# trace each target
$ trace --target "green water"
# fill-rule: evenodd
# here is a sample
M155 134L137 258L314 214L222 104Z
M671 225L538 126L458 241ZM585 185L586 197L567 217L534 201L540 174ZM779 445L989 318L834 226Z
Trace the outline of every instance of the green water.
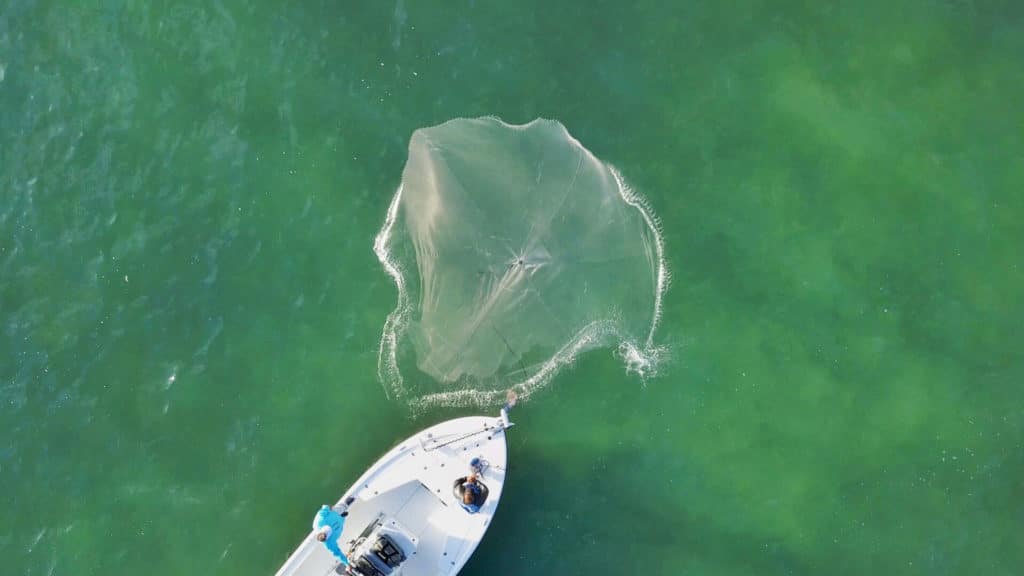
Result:
M0 572L7 574L272 574L305 534L316 506L335 499L375 458L413 431L468 410L439 410L413 415L376 381L377 340L396 293L370 249L400 175L411 131L459 116L497 115L512 122L555 117L599 157L615 165L662 217L672 282L658 339L671 351L658 376L642 384L608 351L589 352L518 411L510 441L511 475L496 521L463 574L815 575L828 574L1010 575L1024 573L1024 265L1024 10L1019 2L794 2L211 2L2 0L0 11Z

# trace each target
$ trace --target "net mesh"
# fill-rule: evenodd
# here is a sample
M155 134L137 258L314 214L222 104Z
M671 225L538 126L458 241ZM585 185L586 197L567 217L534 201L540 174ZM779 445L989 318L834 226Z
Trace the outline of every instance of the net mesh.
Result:
M644 202L625 185L616 171L593 156L557 122L542 119L517 127L492 118L455 120L413 133L403 177L374 248L399 290L398 306L386 321L381 342L379 375L391 392L419 404L487 404L501 401L507 388L516 388L524 399L585 349L618 345L632 369L649 370L657 351L652 342L667 278L662 257L662 242L656 221Z

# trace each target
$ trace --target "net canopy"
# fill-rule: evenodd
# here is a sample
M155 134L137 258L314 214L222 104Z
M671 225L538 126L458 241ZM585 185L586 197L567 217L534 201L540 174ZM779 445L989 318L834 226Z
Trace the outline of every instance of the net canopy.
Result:
M538 120L518 127L492 118L455 120L413 133L403 176L374 249L398 288L398 305L384 325L379 366L381 379L393 394L428 404L485 404L497 402L511 386L525 398L579 353L595 347L618 346L634 369L648 366L667 276L662 259L662 241L652 213L614 169L598 160L556 121Z

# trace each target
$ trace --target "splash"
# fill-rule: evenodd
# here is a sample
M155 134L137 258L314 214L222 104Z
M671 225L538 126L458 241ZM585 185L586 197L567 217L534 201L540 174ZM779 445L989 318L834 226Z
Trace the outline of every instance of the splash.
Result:
M377 370L388 394L415 407L470 405L482 406L500 403L510 387L525 401L586 350L615 347L627 370L646 378L654 375L665 350L653 343L669 279L659 222L643 198L629 187L614 168L598 160L557 122L539 119L524 125L510 125L494 118L455 120L413 133L401 184L392 200L374 244L375 253L397 288L397 304L383 323Z

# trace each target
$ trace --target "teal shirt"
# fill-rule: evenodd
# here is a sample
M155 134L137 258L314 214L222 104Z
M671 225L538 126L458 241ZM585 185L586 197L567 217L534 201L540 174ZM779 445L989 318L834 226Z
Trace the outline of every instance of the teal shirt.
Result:
M342 552L338 544L338 539L341 534L345 520L342 516L326 505L323 505L314 518L313 523L313 531L318 530L324 526L328 526L330 530L324 543L327 549L342 563L347 566L349 565L347 558Z

